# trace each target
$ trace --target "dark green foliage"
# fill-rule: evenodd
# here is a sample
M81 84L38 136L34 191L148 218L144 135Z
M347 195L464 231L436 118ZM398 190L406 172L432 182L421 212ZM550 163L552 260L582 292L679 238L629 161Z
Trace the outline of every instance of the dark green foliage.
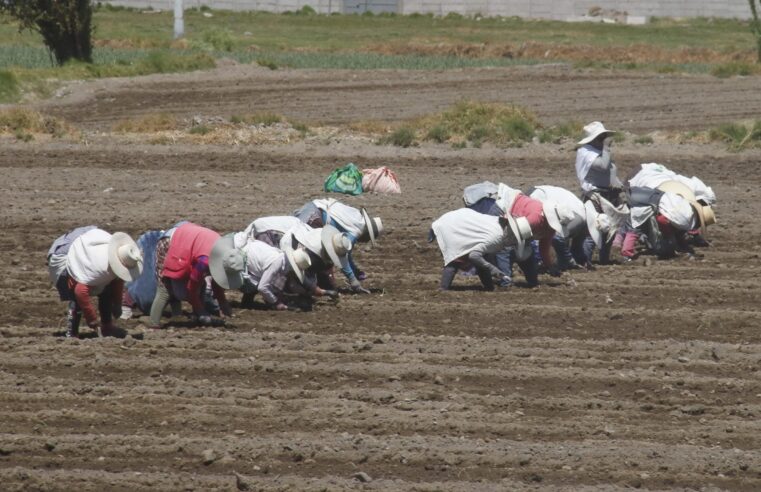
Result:
M90 0L0 0L0 12L5 12L17 19L21 30L27 29L39 32L45 44L52 53L57 63L61 65L72 59L88 62L92 62L92 20L93 8Z

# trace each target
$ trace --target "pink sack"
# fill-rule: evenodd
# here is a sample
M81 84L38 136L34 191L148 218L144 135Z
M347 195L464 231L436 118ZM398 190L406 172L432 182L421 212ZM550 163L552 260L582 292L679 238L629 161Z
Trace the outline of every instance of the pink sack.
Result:
M394 172L384 166L377 169L363 169L362 187L365 192L400 194L401 190L397 177Z

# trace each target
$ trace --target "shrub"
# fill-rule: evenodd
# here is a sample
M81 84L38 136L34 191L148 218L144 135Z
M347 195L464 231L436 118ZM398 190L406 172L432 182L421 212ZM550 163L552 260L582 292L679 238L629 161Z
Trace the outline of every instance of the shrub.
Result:
M212 130L213 129L205 125L196 125L198 126L193 126L189 131L190 134L195 135L205 135L211 132Z
M23 135L42 134L48 134L56 137L60 137L71 131L67 124L59 119L47 116L32 110L21 108L13 108L0 111L0 133L14 133L18 139L28 141L27 137L19 138Z
M231 33L229 31L222 29L216 29L214 30L210 30L204 31L202 38L203 42L207 44L217 51L222 51L229 52L233 51L234 45L234 40Z
M639 136L634 139L634 143L637 144L653 144L654 142L653 138L652 137L648 135L643 135L645 136Z
M426 140L432 140L438 143L443 143L449 140L450 136L451 136L449 130L442 124L437 124L430 128L426 136Z
M284 118L279 114L268 112L259 112L246 115L233 115L230 119L231 123L238 124L256 125L271 126L275 124L283 122Z
M558 144L564 139L573 139L582 132L583 126L580 122L576 121L568 122L542 129L539 134L539 141L542 143L553 143Z
M397 129L387 136L381 139L379 143L387 145L389 144L400 147L407 148L415 144L415 131L411 128L407 126L402 126Z
M450 139L455 138L459 140L466 139L478 144L485 142L504 145L514 145L531 140L535 134L538 123L535 116L531 113L518 107L501 104L493 104L464 101L457 104L452 108L439 114L423 119L420 124L425 128L429 128L425 138L434 139L436 134L444 132L448 133ZM431 130L435 127L442 127L431 135Z

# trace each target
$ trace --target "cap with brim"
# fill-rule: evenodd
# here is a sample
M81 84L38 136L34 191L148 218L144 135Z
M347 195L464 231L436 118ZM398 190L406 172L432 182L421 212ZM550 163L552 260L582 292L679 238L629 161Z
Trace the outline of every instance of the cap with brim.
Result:
M383 230L382 222L380 218L371 219L364 206L361 210L370 238L371 244L375 247L377 238L382 234Z
M556 202L550 201L544 201L542 203L544 215L551 228L564 237L568 237L568 230L567 226L572 218L572 212L569 210L568 212L571 216L564 224L561 220L559 213L559 206Z
M579 145L584 145L589 143L593 141L598 137L603 134L613 134L617 132L610 130L606 129L602 123L598 121L595 121L583 127L585 135L581 140L576 143Z
M321 240L322 246L333 264L337 266L341 266L343 262L342 258L345 258L352 248L352 244L347 234L342 233L335 227L329 225L322 228L321 235Z
M715 223L715 216L711 208L703 205L698 202L694 193L688 186L681 182L672 180L660 184L658 187L659 190L676 194L684 198L689 201L699 221L701 234L707 237L707 225Z
M286 258L292 270L300 282L303 283L304 279L304 271L311 266L311 260L308 254L305 250L301 249L294 250L293 248L286 248L285 251Z
M239 289L244 283L243 275L246 265L245 257L242 251L235 247L233 237L229 236L225 236L217 240L212 248L209 259L209 270L214 281L220 286L225 289Z
M111 269L117 277L127 282L135 281L141 274L143 270L143 257L141 252L135 241L128 234L121 232L117 232L112 235L108 245L108 262Z

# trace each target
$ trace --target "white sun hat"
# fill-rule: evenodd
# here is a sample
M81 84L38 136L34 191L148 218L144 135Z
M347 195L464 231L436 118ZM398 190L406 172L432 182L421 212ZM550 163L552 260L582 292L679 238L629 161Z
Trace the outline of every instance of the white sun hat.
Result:
M376 240L383 232L383 227L382 222L380 217L375 217L372 220L364 207L361 210L370 238L372 245L375 246L376 244Z
M298 278L299 282L303 283L304 279L304 271L311 266L311 260L306 250L299 248L300 249L286 248L284 251L288 262L292 270Z
M573 221L575 216L571 208L563 204L560 204L549 200L542 202L544 215L551 228L564 237L568 237L568 225Z
M531 251L530 242L533 235L528 219L524 217L518 217L516 218L509 214L507 214L500 218L507 221L511 237L509 243L514 242L514 246L516 251L516 255L520 262L527 258L527 253Z
M590 123L583 127L584 137L576 144L580 145L584 145L591 142L596 139L599 135L604 134L613 134L617 132L609 130L604 127L603 122L595 121Z
M233 237L229 236L225 236L217 240L212 248L209 260L209 270L214 281L221 287L225 289L238 289L244 284L243 273L246 267L246 261L243 252L235 246Z
M143 268L143 255L136 243L128 234L121 232L117 232L112 235L108 245L108 262L111 269L117 277L127 282L135 281L141 275Z
M322 228L321 233L321 242L324 250L334 265L340 266L352 248L352 244L347 234L341 232L335 227L329 225Z

